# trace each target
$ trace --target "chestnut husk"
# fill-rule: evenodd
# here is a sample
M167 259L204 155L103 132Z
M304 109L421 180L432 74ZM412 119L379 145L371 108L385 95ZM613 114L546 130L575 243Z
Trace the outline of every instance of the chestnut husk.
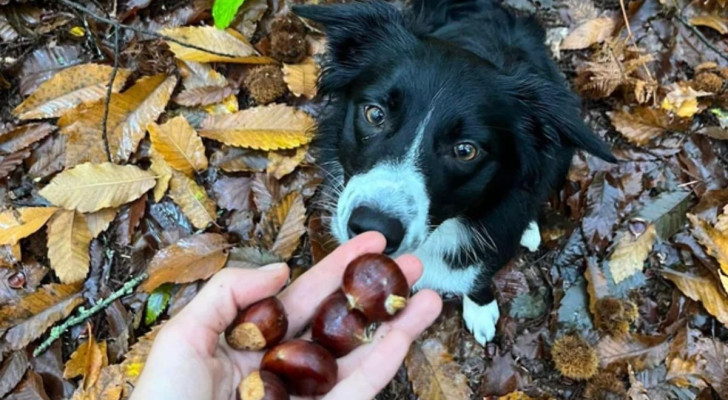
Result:
M338 290L326 298L318 308L312 320L311 333L313 341L320 344L338 358L345 356L357 347L371 341L371 326L365 316L358 310L349 309L347 299L343 291Z
M284 342L270 349L265 353L261 362L261 370L270 372L278 376L283 382L289 394L299 396L314 396L326 394L335 386L338 374L338 366L333 355L320 345L307 340L299 339L293 339Z
M396 262L387 256L382 254L370 253L357 257L346 268L343 278L342 289L348 300L350 308L361 311L368 320L374 322L382 322L390 320L402 309L406 306L410 291L406 278Z

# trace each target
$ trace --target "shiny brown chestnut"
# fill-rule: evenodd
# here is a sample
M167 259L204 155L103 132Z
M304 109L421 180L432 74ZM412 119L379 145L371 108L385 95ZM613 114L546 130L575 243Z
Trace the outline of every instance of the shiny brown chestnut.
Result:
M286 390L282 381L273 373L266 371L254 371L242 380L237 389L238 396L238 400L289 400L290 396Z
M358 310L349 309L347 299L342 291L338 290L326 298L317 309L312 321L311 333L313 341L320 344L332 353L337 358L343 357L360 345L371 341L371 335L370 326L365 316Z
M228 344L233 348L237 350L260 350L272 347L279 343L286 334L288 327L288 321L285 310L282 303L274 296L260 300L247 308L239 312L234 322L225 330L225 337Z
M361 311L369 321L380 322L391 320L399 311L405 307L409 296L409 288L406 278L396 262L387 256L382 254L370 253L357 257L346 268L343 278L342 289L348 300L349 308Z
M261 370L270 372L281 378L289 394L299 396L313 396L325 394L333 388L336 383L338 372L338 366L333 355L320 345L303 339L294 339L284 342L270 349L264 354L261 364Z

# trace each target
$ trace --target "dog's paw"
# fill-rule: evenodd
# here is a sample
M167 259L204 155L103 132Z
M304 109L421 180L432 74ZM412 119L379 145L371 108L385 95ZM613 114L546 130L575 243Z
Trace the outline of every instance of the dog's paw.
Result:
M531 221L529 225L521 237L520 244L528 249L529 251L534 252L538 249L541 243L541 237L539 227L536 221Z
M474 336L477 342L483 346L494 338L496 329L496 325L499 318L499 307L495 300L482 306L476 304L469 297L465 296L463 300L463 318L468 329Z

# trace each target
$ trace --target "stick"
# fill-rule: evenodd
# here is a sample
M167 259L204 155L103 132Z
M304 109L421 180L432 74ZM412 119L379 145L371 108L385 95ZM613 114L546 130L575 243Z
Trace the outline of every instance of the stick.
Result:
M102 121L102 136L107 157L109 162L114 162L111 155L107 131L107 125L110 101L112 93L113 84L118 71L119 63L119 29L118 25L114 25L114 64L107 90L104 106L104 113Z
M133 289L148 277L147 273L143 273L127 282L120 288L115 291L107 298L102 300L88 310L82 307L79 310L78 315L69 318L60 325L52 328L50 336L37 347L33 352L33 356L36 357L43 352L69 328L86 320L93 315L102 310L121 297L132 293Z
M693 32L698 38L701 41L710 49L714 52L721 58L728 61L728 56L719 49L717 48L711 43L708 40L696 27L690 24L679 14L675 14L675 16L682 24Z

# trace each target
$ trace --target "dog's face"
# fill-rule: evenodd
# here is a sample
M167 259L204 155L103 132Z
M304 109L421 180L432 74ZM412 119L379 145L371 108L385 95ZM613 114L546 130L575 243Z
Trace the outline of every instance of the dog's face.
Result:
M563 115L568 109L556 110L560 115L550 115L552 99L543 99L524 85L522 76L505 75L488 62L467 51L430 39L419 39L409 30L398 12L385 4L360 4L295 8L298 14L325 24L329 45L328 60L320 83L321 92L332 97L329 110L320 122L318 140L323 160L331 174L334 197L331 226L334 236L342 242L364 231L377 230L387 238L387 253L394 255L413 251L425 240L434 227L445 220L483 207L504 195L513 185L538 176L537 160L551 134L569 138L561 130L586 129L577 114ZM545 96L568 94L566 90L544 82Z

